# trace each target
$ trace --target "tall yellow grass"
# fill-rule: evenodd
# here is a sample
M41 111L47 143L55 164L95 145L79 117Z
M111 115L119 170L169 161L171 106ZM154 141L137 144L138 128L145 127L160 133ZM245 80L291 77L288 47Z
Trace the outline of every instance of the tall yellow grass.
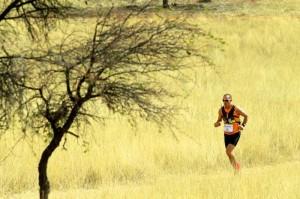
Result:
M275 16L232 16L218 15L206 16L195 14L190 18L205 29L227 41L224 50L212 49L208 52L215 62L215 67L200 67L192 77L193 81L183 84L187 94L184 99L178 98L178 103L186 110L176 121L180 130L174 134L166 128L161 133L151 124L141 123L137 129L132 129L125 120L116 118L108 119L106 125L96 124L87 128L88 135L83 139L89 141L88 147L83 141L70 137L66 143L67 151L60 148L51 157L49 165L49 176L52 186L51 199L72 198L84 199L103 198L250 198L300 198L300 171L299 153L300 149L300 138L298 117L300 113L300 91L299 87L300 63L299 53L300 45L300 22L298 17L285 15ZM19 143L5 161L0 162L0 198L37 198L37 167L39 156L44 145L38 142L39 138L33 137ZM242 166L242 172L235 177L225 154L222 129L214 129L213 124L217 118L217 112L221 105L222 95L228 92L233 95L233 103L245 110L249 116L249 122L235 151L236 157ZM20 135L18 132L10 132L0 138L0 159L4 158ZM192 60L190 64L198 65L197 60Z

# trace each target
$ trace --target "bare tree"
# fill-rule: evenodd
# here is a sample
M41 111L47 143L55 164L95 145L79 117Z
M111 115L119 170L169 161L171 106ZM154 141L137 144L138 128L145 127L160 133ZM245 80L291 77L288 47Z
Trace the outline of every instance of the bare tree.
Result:
M174 96L164 84L163 78L168 78L172 77L182 70L190 67L179 61L191 56L201 57L202 63L208 63L206 57L190 42L193 35L197 38L208 36L201 29L178 19L152 22L139 18L144 10L132 12L125 16L118 15L110 11L106 14L99 17L95 24L93 34L85 37L68 36L61 44L47 49L36 49L18 54L12 54L6 51L0 60L1 73L5 74L7 78L2 78L7 82L8 88L3 87L1 92L0 99L2 103L0 108L7 108L6 103L13 102L5 115L11 115L16 114L23 122L24 128L29 128L50 138L50 142L42 153L38 167L39 175L40 199L47 199L50 192L50 185L47 175L47 167L49 158L59 145L63 137L69 134L78 137L72 129L85 122L98 117L96 110L104 106L114 113L121 114L130 118L134 121L139 117L156 123L161 126L171 124L174 109L166 103L166 98Z

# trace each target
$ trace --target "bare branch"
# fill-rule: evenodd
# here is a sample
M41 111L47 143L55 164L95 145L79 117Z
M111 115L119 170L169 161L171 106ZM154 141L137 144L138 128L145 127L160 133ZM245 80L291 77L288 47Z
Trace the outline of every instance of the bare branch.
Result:
M27 28L29 35L34 39L38 37L40 33L45 33L45 37L47 34L47 30L49 30L49 25L56 20L66 14L66 11L73 9L68 1L64 1L62 4L61 1L53 0L14 0L9 4L2 10L0 10L0 25L5 23L6 24L10 24L11 21L15 21L19 20L23 21Z
M67 133L77 138L79 138L79 135L76 134L70 131L67 131Z
M0 14L0 21L1 21L6 18L6 17L11 11L12 10L17 7L17 4L22 0L14 0L11 4L7 6L5 10Z

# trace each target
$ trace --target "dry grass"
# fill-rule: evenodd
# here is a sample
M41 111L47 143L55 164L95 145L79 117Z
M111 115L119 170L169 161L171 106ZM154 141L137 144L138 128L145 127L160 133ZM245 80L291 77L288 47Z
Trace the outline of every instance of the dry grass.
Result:
M87 129L88 134L86 138L90 143L87 147L82 141L69 137L67 144L68 151L58 149L51 158L49 165L49 176L53 188L50 196L54 199L71 198L85 199L100 198L241 198L299 198L300 166L298 155L300 151L300 124L296 122L300 111L299 79L300 71L299 46L300 22L298 17L293 15L243 16L193 14L190 20L227 41L223 51L213 48L208 52L214 59L217 67L209 68L201 68L191 76L194 81L183 83L187 95L185 99L175 99L186 111L179 117L177 122L181 131L176 134L179 141L166 129L160 134L153 125L143 123L135 130L131 129L125 120L113 117L107 121L105 126L97 124ZM36 137L20 143L6 160L0 163L0 198L19 199L37 198L37 163L43 146ZM250 115L248 127L243 133L235 153L243 168L241 175L234 176L224 152L222 129L213 129L213 124L217 118L217 111L221 104L222 95L227 92L232 93L235 104L243 108ZM19 135L17 131L0 137L0 160L4 157ZM198 65L197 60L191 60L190 64ZM293 5L294 1L288 1Z

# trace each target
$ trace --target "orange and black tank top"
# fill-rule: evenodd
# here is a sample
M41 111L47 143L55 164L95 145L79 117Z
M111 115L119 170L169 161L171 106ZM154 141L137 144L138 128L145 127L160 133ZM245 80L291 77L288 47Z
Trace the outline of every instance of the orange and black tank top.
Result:
M233 104L230 109L226 109L223 105L221 108L222 118L224 122L224 134L229 134L229 135L237 133L240 131L240 127L239 126L241 122L240 121L240 115L237 113L236 108ZM226 132L225 130L225 126L229 126L227 125L232 126L232 132Z

